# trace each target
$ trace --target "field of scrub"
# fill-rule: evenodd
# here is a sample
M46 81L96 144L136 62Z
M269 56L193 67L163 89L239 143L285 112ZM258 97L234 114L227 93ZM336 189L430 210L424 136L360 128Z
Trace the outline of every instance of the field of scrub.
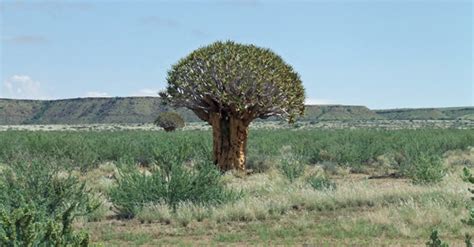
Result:
M381 246L385 245L424 246L435 228L439 232L438 237L452 246L463 246L466 233L474 233L473 226L469 224L472 202L464 172L474 170L474 130L465 129L378 130L374 129L332 130L287 128L276 130L251 129L247 149L247 162L248 174L230 173L222 174L212 165L212 143L210 130L191 130L172 132L133 130L109 131L0 131L0 246L12 239L19 245L30 243L48 246L54 244L113 246L176 244L188 245L307 244L330 246Z

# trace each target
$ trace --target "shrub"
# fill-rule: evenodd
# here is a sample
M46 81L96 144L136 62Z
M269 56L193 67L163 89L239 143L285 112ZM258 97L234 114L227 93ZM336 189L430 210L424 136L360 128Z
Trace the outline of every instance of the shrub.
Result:
M473 247L473 245L471 241L472 240L472 236L469 234L465 234L465 239L464 241L466 245L466 247Z
M246 167L253 172L258 173L263 173L267 171L274 166L273 165L272 161L273 162L269 156L262 155L254 156L249 156L247 160Z
M336 184L328 178L324 176L316 176L314 175L307 178L307 183L317 190L332 190L336 189Z
M212 164L204 163L198 164L193 168L186 167L179 163L173 163L169 164L165 164L166 169L162 169L158 167L153 170L150 175L143 174L134 169L121 169L121 177L118 181L118 186L111 189L109 196L117 211L119 216L129 218L133 217L141 210L144 205L151 203L164 203L170 206L174 211L180 202L189 202L201 204L218 204L235 198L239 195L227 189L221 180L220 172Z
M467 167L464 167L463 171L463 175L462 177L463 181L468 182L466 183L474 184L474 176ZM469 215L467 219L462 220L463 223L468 224L466 225L474 226L474 204L473 206L471 202L471 207L469 210ZM474 189L469 188L468 190L474 195ZM471 198L472 202L474 202L474 196L472 197Z
M0 173L0 246L86 246L88 242L88 234L81 232L77 233L72 230L72 222L79 216L86 216L95 210L99 205L95 197L91 196L89 191L85 189L85 184L81 182L75 177L66 172L60 172L57 166L45 160L34 159L30 161L18 161L8 167Z
M286 176L289 180L291 182L292 182L304 174L304 171L306 166L301 160L296 157L292 155L289 156L282 159L279 165L279 169L281 170L282 174Z
M428 184L440 182L444 177L446 172L443 166L442 159L437 155L423 152L413 158L413 160L409 166L404 168L404 172L406 176L410 178L415 184Z
M61 216L51 219L46 219L42 212L29 205L24 205L23 207L17 208L10 212L6 212L4 209L0 210L0 245L3 246L74 246L88 246L89 237L85 232L73 233L71 226L72 221L71 217L72 211L67 211Z
M185 125L184 119L177 113L175 112L162 112L157 118L154 123L158 126L163 128L164 130L168 132L173 131L179 128L183 128Z
M440 240L438 235L438 231L436 230L432 230L430 237L430 239L426 244L427 247L447 247L450 246L446 243Z

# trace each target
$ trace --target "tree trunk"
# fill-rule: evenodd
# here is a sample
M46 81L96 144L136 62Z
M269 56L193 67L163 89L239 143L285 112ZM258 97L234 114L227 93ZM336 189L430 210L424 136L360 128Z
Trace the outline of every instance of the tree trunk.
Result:
M211 113L209 121L213 129L213 151L214 163L223 171L234 170L245 171L245 158L248 129L248 124L243 120L227 115L222 115L219 113Z

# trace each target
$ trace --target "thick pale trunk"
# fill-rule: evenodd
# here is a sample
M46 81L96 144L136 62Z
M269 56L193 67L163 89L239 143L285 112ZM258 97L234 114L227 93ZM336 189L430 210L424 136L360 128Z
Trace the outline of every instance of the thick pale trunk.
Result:
M218 113L211 113L209 121L213 129L213 149L214 163L223 171L234 170L245 171L245 155L248 130L248 124L242 120L231 116L224 116Z

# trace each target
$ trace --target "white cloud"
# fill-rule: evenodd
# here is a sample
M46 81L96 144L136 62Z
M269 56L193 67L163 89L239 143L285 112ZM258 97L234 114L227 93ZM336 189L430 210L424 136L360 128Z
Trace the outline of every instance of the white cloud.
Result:
M18 45L28 45L45 44L49 42L48 39L42 36L36 35L18 35L20 36L2 37L2 41L4 42L13 44Z
M3 82L2 86L2 90L0 93L0 97L19 99L45 99L46 96L41 88L40 82L33 80L30 76L26 75L14 75L9 78Z
M104 92L90 91L91 92L87 92L85 96L86 97L111 97L108 93Z
M160 90L159 89L155 89L145 88L132 93L131 96L146 96L157 97Z
M305 100L305 104L308 105L323 105L336 104L333 101L324 99L308 98Z

